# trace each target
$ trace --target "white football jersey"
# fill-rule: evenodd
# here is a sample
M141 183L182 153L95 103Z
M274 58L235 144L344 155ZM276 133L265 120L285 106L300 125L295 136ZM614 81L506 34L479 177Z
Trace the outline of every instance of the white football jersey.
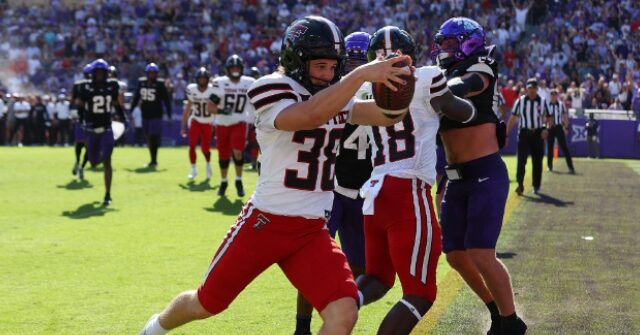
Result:
M248 102L247 92L250 86L255 82L254 78L246 76L241 76L240 80L234 84L228 76L224 76L214 79L212 86L214 90L214 94L220 98L216 120L216 125L228 126L242 122L247 122L249 119L249 114L253 114L252 105Z
M323 126L313 130L283 131L275 128L274 123L277 115L287 107L295 103L307 100L311 95L305 88L289 77L278 73L274 73L261 78L252 85L248 93L251 103L255 109L257 138L261 151L260 161L261 165L259 179L251 201L259 210L274 214L312 218L328 218L332 209L334 182L334 167L335 159L344 127L350 119L355 98L351 99L341 112Z
M439 115L431 108L430 99L442 95L448 91L446 78L440 69L434 66L425 66L415 70L416 79L414 95L409 107L409 112L403 121L389 127L371 127L373 137L375 145L372 154L374 169L372 173L372 178L380 178L385 175L408 178L416 177L432 185L435 183L436 148L435 140L439 125Z
M187 86L186 90L186 94L188 99L191 103L191 118L192 118L203 124L212 124L214 117L214 115L210 113L207 108L207 104L210 100L210 95L214 93L214 89L210 84L205 91L200 91L197 84L193 83Z

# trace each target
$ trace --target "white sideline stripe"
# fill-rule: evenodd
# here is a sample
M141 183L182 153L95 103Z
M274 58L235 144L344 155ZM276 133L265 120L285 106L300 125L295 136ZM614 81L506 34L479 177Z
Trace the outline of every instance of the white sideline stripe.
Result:
M413 177L412 182L412 192L414 211L415 216L416 220L416 230L410 267L410 274L416 278L416 266L418 255L421 238L421 219L419 202L417 188L417 179Z
M427 281L428 268L430 260L430 256L432 245L432 227L431 208L431 204L428 200L426 193L426 187L423 187L422 197L425 208L426 215L427 221L427 240L423 262L422 272L422 276L421 280L425 285Z
M218 254L211 263L204 278L205 283L211 272L212 271L221 258L225 253L228 248L233 241L235 237L251 215L255 207L251 205L246 214L240 218L236 228L232 233L225 243L225 244Z

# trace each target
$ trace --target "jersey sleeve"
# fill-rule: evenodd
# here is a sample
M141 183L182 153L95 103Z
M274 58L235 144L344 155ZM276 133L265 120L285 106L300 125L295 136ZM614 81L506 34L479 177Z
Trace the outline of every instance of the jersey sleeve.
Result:
M190 84L186 87L185 91L185 95L187 99L189 102L193 102L194 98L194 85L196 84Z
M253 106L256 119L255 123L257 128L264 130L274 130L275 126L274 122L278 114L287 107L299 101L299 97L295 92L292 86L288 83L284 81L271 79L267 77L263 77L252 84L247 93L251 103Z
M436 97L444 95L445 93L449 91L447 84L447 80L444 74L441 70L436 67L429 67L420 75L427 76L432 78L428 87L430 97ZM430 81L425 80L425 84Z

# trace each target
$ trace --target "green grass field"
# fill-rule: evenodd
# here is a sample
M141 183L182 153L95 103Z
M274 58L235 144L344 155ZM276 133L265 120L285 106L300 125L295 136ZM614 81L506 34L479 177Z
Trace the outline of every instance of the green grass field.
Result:
M219 177L216 170L211 184L204 183L204 166L200 155L200 174L194 184L187 183L188 162L186 148L162 149L158 171L150 171L140 167L149 160L145 149L116 148L113 160L114 169L113 204L107 210L99 207L104 191L101 171L86 173L87 183L76 182L70 173L73 161L73 148L0 148L0 334L137 334L151 314L158 312L179 292L197 287L215 251L245 200L237 198L232 184L226 199L215 196ZM210 319L190 324L171 334L291 334L294 326L296 293L277 267L272 267L250 285L225 313ZM453 285L449 299L437 300L438 318L420 325L415 333L477 334L486 328L486 311L463 285ZM525 316L535 316L534 326L556 316L551 313L574 295L585 294L568 286L556 287L568 290L557 302L551 291L541 297L528 296L521 302L522 288L542 290L537 277L556 274L563 269L538 267L535 273L520 265L513 276L519 301L524 307ZM511 201L512 213L499 249L532 255L525 259L535 265L537 248L522 245L518 237L536 231L526 224L532 218L527 199ZM397 286L382 301L362 309L354 334L373 334L385 313L401 295ZM605 293L629 289L628 302L622 307L638 310L640 298L637 286L601 285L598 278L588 284L601 300ZM617 252L637 256L614 269L625 272L621 279L630 280L639 272L638 250L626 249ZM447 295L449 268L441 257L438 273L441 297ZM245 184L248 192L254 189L257 174L246 171ZM630 237L635 230L628 222L620 233ZM560 256L547 249L543 254L545 260ZM507 157L510 172L515 174L514 159ZM585 264L577 263L574 271L590 270ZM632 329L638 330L637 318L626 323ZM316 331L321 321L315 316L313 324ZM606 259L617 261L622 255L617 254ZM586 300L585 310L595 302ZM555 301L555 305L543 305L547 301ZM602 258L596 252L589 257Z

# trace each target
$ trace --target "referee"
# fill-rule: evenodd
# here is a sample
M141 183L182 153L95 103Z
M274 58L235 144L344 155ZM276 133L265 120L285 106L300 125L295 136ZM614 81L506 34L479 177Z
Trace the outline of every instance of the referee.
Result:
M516 100L511 117L508 122L507 133L508 135L517 121L519 126L517 150L517 178L518 186L515 193L522 195L524 188L523 184L527 159L530 154L532 158L533 188L534 194L539 194L542 175L542 164L544 153L544 141L548 135L546 124L549 122L550 116L547 103L538 93L538 81L534 78L528 79L526 85L527 93Z
M560 148L565 158L570 173L575 174L574 168L570 152L569 152L566 140L565 135L568 130L568 115L564 103L559 100L558 93L555 89L550 92L550 101L548 107L552 121L552 125L549 130L549 135L547 139L547 166L549 171L553 171L553 160L555 139L557 139Z

